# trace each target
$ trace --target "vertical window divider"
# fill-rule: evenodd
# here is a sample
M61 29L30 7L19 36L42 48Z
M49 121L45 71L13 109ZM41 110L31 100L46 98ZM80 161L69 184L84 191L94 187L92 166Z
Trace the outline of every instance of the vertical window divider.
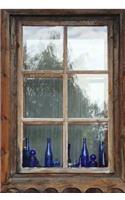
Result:
M18 92L18 117L17 115L18 121L18 148L20 149L17 149L17 155L19 155L18 160L17 158L18 166L18 170L19 172L22 167L22 158L23 154L22 156L23 148L23 120L22 122L23 114L23 76L22 72L23 68L23 48L22 44L23 36L22 37L23 32L22 28L22 24L19 23L18 30L18 41L19 45L18 52L18 75L17 73L18 79L18 87L17 85Z
M66 168L67 168L68 154L68 90L67 92L68 88L68 84L67 69L67 28L68 27L64 26L64 32L63 49L63 65L64 69L63 80L63 121L64 119L63 124L63 167Z
M113 25L109 23L108 26L108 42L107 40L108 46L108 71L109 69L108 76L108 84L109 90L108 88L109 92L108 99L109 116L109 120L108 127L109 125L108 130L109 128L108 135L108 166L110 170L110 172L114 172L114 157L113 142L114 138L113 133L113 97L114 99L113 94L113 62L114 64L113 59Z

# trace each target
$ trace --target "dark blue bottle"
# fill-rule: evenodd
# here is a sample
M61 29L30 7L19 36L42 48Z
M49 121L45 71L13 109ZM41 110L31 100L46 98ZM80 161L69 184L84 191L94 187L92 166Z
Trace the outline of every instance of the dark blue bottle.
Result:
M72 165L70 154L71 146L71 144L68 144L68 167L71 167Z
M29 152L30 154L30 149L29 140L27 137L25 140L25 145L23 149L23 165L22 163L23 167L29 167L29 154L30 156Z
M89 167L89 155L87 147L86 138L83 138L83 145L81 153L81 167Z
M100 141L99 144L99 151L98 149L99 153L99 167L106 167L107 163L106 165L106 156L105 149L105 145L103 141Z
M51 143L51 138L47 138L47 145L45 153L45 167L53 167L53 157Z
M96 156L95 154L91 154L90 156L89 167L97 167L98 163L97 165Z
M60 167L60 161L57 159L53 161L53 166L56 167Z
M31 149L30 151L29 162L29 167L39 167L39 162L36 156L36 150L35 149Z

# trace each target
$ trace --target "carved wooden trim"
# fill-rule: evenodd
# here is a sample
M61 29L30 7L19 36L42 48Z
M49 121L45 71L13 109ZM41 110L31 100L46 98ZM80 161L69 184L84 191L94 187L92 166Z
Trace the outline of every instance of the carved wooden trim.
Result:
M19 193L17 192L26 193L63 193L104 193L108 192L109 193L125 193L125 185L120 179L117 178L115 179L106 180L108 179L101 180L97 179L98 180L93 180L87 179L83 181L77 179L76 181L73 179L71 179L66 182L65 181L60 179L58 183L56 180L50 180L50 182L47 181L49 180L40 181L42 182L36 183L35 181L30 183L24 182L20 183L20 182L11 183L10 185L8 184L4 189L3 187L3 192L12 193ZM70 182L71 180L72 182L72 183Z

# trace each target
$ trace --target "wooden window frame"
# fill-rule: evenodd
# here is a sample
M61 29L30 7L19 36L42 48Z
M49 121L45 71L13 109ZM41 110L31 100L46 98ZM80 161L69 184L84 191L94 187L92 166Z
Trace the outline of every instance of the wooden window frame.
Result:
M122 109L123 103L123 93L122 89L123 71L123 65L124 55L121 53L124 47L123 40L123 24L124 10L115 10L117 11L110 10L110 14L105 10L98 10L100 11L92 10L2 10L1 15L2 22L1 25L2 34L1 35L1 42L2 50L1 54L2 62L2 66L1 70L2 88L1 92L2 96L2 143L2 158L1 156L2 164L1 163L2 171L2 180L3 186L2 191L7 191L7 189L15 187L20 190L24 190L33 186L39 188L40 188L39 182L45 190L48 187L54 187L61 191L65 188L69 186L69 184L73 187L78 187L81 191L85 191L89 187L98 187L107 192L112 186L118 188L118 187L125 191L125 183L124 185L125 177L125 157L124 159L125 151L125 144L124 140L125 136L123 130L123 113ZM107 173L89 173L91 172L85 173L79 172L78 174L71 171L69 173L63 172L64 173L47 172L35 174L34 172L19 174L17 166L17 159L15 153L16 152L20 153L17 144L17 109L15 109L17 106L17 91L15 86L17 82L17 60L20 64L21 60L21 55L18 53L21 46L18 36L19 36L17 26L21 20L25 18L29 20L33 19L33 21L40 21L37 19L46 18L51 17L57 17L62 19L66 16L75 20L79 17L79 19L84 17L88 18L95 17L95 19L102 17L107 20L107 19L111 18L113 22L113 38L111 35L111 38L113 41L113 77L112 85L113 89L113 116L114 124L113 131L114 135L113 139L114 153L114 172L106 174ZM24 71L25 75L28 72ZM82 181L83 185L80 185ZM61 184L57 183L61 182ZM65 104L66 107L66 101Z
M102 17L96 19L96 17L90 17L88 22L87 18L79 20L79 17L75 19L72 17L64 17L64 19L59 19L55 18L51 19L51 17L46 19L46 16L43 20L41 16L41 18L33 20L32 17L29 19L25 18L19 20L18 24L17 22L18 40L19 46L18 50L18 54L17 69L18 77L17 75L18 95L18 110L17 108L18 116L18 145L20 153L18 163L19 169L19 173L47 173L45 172L52 173L113 173L114 169L113 148L113 104L113 87L112 83L113 77L112 78L113 64L112 62L113 58L113 21L111 17L106 18ZM103 26L107 26L108 48L108 70L68 70L67 59L67 26L95 26L99 27ZM102 168L98 167L94 168L68 168L67 164L68 156L68 125L75 123L76 124L100 124L104 122L107 122L108 126L108 167ZM23 66L23 46L22 48L23 40L23 26L60 26L64 27L63 38L63 70L29 70L25 70ZM45 167L37 168L22 168L23 136L23 125L26 124L34 125L38 124L40 125L47 124L61 124L63 127L62 135L63 133L63 168L43 168ZM108 97L109 99L108 104L109 118L95 118L91 119L79 118L68 118L68 90L67 92L68 84L68 78L79 73L81 75L85 74L87 75L92 74L96 75L105 74L108 76ZM23 81L25 77L27 78L31 77L40 78L62 78L63 84L63 118L38 118L40 119L34 118L27 118L23 117L24 108L23 103L24 96L23 91Z

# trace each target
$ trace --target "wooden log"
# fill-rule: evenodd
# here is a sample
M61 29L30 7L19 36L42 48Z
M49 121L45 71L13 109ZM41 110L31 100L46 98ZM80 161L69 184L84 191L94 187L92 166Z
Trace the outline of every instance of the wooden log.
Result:
M1 73L1 77L2 81L1 86L1 94L2 98L1 105L1 109L2 127L2 134L1 138L2 148L2 152L3 152L1 160L1 172L2 170L1 182L4 183L6 182L9 176L9 142L10 124L10 62L9 57L10 53L9 40L9 16L7 12L3 10L1 14L2 15L1 26L2 26L1 31L1 68L2 66Z

